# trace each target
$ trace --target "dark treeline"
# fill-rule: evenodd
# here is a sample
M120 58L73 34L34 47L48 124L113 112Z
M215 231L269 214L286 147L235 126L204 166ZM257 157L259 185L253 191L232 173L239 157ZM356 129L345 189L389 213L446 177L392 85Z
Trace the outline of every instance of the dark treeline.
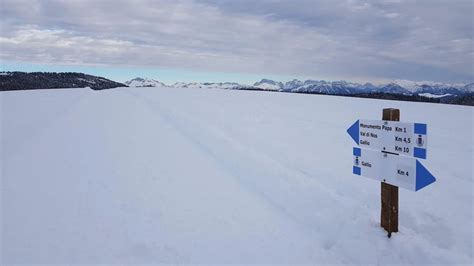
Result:
M440 103L462 105L474 106L474 93L464 94L466 95L455 96L455 95L446 97L438 98L430 98L414 94L415 95L409 95L393 93L374 92L346 94L334 94L317 92L305 91L284 91L264 90L260 88L254 87L238 87L235 89L242 90L256 91L275 92L293 93L304 94L326 95L335 96L353 97L362 98L380 99L389 100L417 102Z
M70 72L59 73L53 72L33 72L29 73L23 72L2 72L0 75L0 91L13 90L49 89L66 88L79 88L90 87L91 89L98 90L120 87L126 87L126 85L100 77L80 73Z
M323 95L342 96L347 97L368 98L375 99L392 100L403 101L418 102L439 103L461 105L474 106L474 93L458 96L447 97L439 98L430 98L417 95L408 95L389 93L383 93L379 92L375 93L367 93L345 94L329 94L317 92L287 92L289 93L312 94Z

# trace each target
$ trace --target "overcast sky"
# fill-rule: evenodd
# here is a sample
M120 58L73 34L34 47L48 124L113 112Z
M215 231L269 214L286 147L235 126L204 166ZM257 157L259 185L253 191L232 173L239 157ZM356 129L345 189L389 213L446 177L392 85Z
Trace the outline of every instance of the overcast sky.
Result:
M474 82L474 0L387 0L383 1L333 0L193 0L134 0L0 0L0 59L3 70L77 69L123 80L129 76L142 74L169 82L205 79L209 81L221 81L228 78L232 81L247 81L261 77L273 77L284 81L292 77L335 80L376 81L397 79L454 82Z

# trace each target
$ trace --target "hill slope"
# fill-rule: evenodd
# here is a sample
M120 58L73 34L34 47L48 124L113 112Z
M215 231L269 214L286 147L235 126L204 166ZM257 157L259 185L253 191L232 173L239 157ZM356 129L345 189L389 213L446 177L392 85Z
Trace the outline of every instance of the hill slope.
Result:
M472 120L474 110L470 107L324 96L190 88L121 88L97 92L86 89L1 92L2 142L2 207L1 262L7 265L15 263L110 264L202 263L207 264L241 263L376 264L472 264L473 157ZM436 183L418 192L400 190L400 231L389 239L380 227L380 183L352 174L352 141L345 131L358 118L380 119L382 110L387 107L401 108L401 121L426 122L429 126L429 159L423 162L438 179Z
M107 89L119 87L125 87L126 85L100 77L81 73L65 72L66 73L44 72L33 72L29 73L23 72L0 72L0 91L15 90L45 89L68 88L82 88L89 87L95 90Z

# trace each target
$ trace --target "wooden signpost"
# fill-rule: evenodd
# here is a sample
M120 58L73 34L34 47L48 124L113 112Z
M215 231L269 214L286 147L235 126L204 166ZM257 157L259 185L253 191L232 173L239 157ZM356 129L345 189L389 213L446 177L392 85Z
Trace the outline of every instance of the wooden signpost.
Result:
M380 181L381 185L381 225L388 233L389 238L392 232L398 232L398 191L400 187L414 191L418 191L436 181L435 177L419 162L417 158L426 159L427 155L427 125L419 123L400 123L400 109L383 109L382 120L357 120L347 131L359 147L353 148L353 173Z
M399 190L397 186L391 185L381 181L381 225L388 233L388 237L390 238L392 232L398 232L398 207L399 199L398 201ZM400 121L400 110L398 109L388 108L383 110L382 120L395 121Z

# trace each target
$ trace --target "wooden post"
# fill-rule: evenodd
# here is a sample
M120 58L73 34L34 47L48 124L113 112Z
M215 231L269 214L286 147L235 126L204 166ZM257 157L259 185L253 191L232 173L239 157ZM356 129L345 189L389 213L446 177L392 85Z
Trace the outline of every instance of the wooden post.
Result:
M381 225L388 233L388 237L390 238L392 232L398 232L398 187L382 182L381 185ZM400 110L398 109L388 108L383 110L383 115L382 119L390 121L400 121Z

